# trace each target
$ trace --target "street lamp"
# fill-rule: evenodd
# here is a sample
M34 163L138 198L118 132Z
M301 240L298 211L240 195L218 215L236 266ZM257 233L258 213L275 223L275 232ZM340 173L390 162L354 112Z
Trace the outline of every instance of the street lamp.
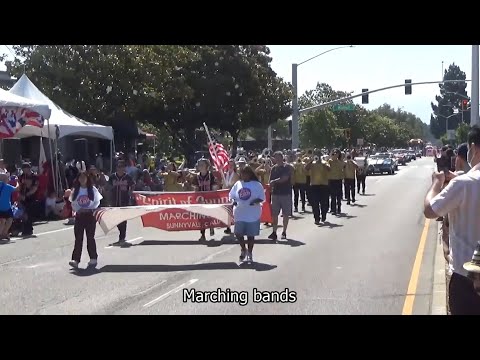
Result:
M446 116L439 114L434 114L438 117L442 117L446 119L446 133L448 139L448 122L449 118L453 117L454 116L458 116L459 113L454 113L454 114L447 116ZM463 122L463 119L462 120Z
M292 64L292 83L293 89L292 112L292 149L295 149L299 147L299 114L298 100L297 71L297 67L325 54L333 51L345 48L354 48L353 44L348 46L342 46L330 49L312 57L304 61L297 64L295 63Z

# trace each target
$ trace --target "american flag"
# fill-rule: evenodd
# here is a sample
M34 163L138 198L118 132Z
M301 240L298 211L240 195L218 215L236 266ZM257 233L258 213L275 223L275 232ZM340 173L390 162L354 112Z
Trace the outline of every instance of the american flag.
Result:
M25 125L29 125L42 128L44 125L44 119L41 115L37 113L24 108L12 107L0 107L0 138L10 138L15 136L17 132L21 130Z
M223 145L219 143L212 137L212 140L213 141L209 142L209 151L213 162L217 170L226 170L230 156L228 152L224 147Z

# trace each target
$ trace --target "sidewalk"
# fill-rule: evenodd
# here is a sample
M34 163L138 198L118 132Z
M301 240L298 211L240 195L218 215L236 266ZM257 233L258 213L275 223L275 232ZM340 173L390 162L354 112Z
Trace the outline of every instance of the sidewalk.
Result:
M438 222L437 243L435 257L434 273L433 288L433 295L430 315L447 315L447 270L446 272L447 266L443 253L442 234L442 224Z

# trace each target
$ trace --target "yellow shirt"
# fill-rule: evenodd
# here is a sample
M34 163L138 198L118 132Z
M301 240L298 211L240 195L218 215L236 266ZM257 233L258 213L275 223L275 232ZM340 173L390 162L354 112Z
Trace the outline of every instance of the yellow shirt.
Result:
M316 163L312 163L310 170L311 176L310 181L310 185L328 185L329 176L328 165L329 164L318 162L314 162Z
M342 180L344 177L344 170L345 164L343 161L336 159L330 159L329 162L330 167L329 178L331 180Z
M356 169L355 163L352 161L346 161L345 164L344 174L346 179L355 179L355 175Z
M181 191L180 188L179 184L177 182L178 176L179 178L178 173L174 172L169 172L166 174L164 174L164 191L169 192Z
M305 167L305 164L302 162L298 162L294 164L294 182L297 184L306 184L307 178L307 172L304 167Z
M270 181L270 175L271 171L269 169L268 171L265 169L260 169L256 171L257 175L259 178L260 182L264 185L268 185Z

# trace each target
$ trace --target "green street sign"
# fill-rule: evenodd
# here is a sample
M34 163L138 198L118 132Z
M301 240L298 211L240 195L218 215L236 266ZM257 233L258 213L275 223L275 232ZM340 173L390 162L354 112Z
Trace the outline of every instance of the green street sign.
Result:
M337 105L333 105L333 111L354 111L355 109L355 104L335 104Z

